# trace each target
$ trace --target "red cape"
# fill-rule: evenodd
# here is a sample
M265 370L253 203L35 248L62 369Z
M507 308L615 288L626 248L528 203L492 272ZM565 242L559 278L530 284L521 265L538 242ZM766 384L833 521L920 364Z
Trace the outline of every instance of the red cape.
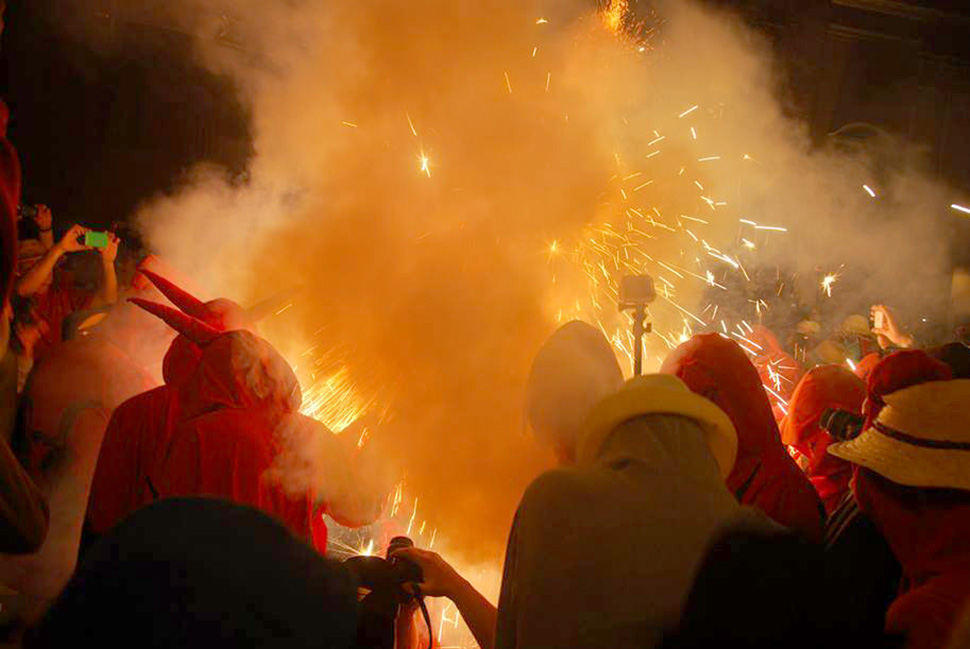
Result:
M727 480L727 485L741 503L759 508L776 521L813 539L821 539L823 532L823 510L815 490L784 447L766 394L756 369L738 345L718 334L704 334L696 336L673 351L662 365L661 372L672 374L683 380L692 391L707 398L724 410L734 424L738 435L738 454L734 469Z
M794 447L808 459L806 473L819 495L829 516L837 508L848 492L853 468L851 464L827 453L827 449L834 441L830 434L820 426L820 417L828 407L861 414L866 393L865 384L846 368L838 365L827 365L814 368L802 379L795 390L790 403L789 412L781 427L783 442Z
M927 490L901 487L869 471L861 469L856 480L856 497L862 510L871 517L886 539L903 568L904 583L900 595L889 608L886 619L887 632L907 636L906 649L939 649L946 646L953 629L970 600L970 493L946 490Z

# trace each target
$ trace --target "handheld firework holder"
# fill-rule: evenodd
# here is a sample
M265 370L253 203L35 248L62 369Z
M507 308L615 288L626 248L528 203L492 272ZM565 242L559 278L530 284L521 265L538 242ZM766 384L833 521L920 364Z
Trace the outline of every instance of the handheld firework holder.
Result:
M360 601L356 649L393 649L395 642L395 623L401 605L407 603L413 599L417 600L429 632L429 648L434 645L430 617L418 584L423 581L422 571L418 565L404 558L391 556L399 549L414 547L413 540L399 535L391 540L386 551L386 558L378 556L354 556L344 562L357 579L359 589L367 592ZM404 586L410 586L410 593Z
M643 335L652 331L652 323L646 322L647 314L647 306L656 299L656 294L653 281L651 276L645 275L624 276L621 280L619 290L618 308L620 312L632 311L633 325L634 347L633 376L638 376L642 375Z

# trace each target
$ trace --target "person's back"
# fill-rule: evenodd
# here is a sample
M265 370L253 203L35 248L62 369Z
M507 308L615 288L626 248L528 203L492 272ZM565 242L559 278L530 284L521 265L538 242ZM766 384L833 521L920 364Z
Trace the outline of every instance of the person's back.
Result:
M119 406L112 415L107 428L95 471L87 513L87 526L94 534L103 534L131 513L152 500L152 486L148 481L149 472L168 445L171 427L177 405L176 390L165 385L135 396Z
M711 434L687 413L679 414L677 404L670 404L666 411L620 419L599 434L593 422L580 446L577 466L550 471L533 482L522 499L510 537L500 602L496 647L650 647L658 642L664 629L677 621L698 567L712 539L723 529L737 525L760 527L770 525L761 515L741 507L724 485L725 463L733 464L733 452L712 451ZM615 410L617 402L607 398L594 412L591 422L597 421L597 412ZM616 396L627 398L634 381ZM636 397L625 405L637 409Z
M151 470L167 455L180 413L180 389L195 369L202 351L184 336L179 336L172 343L163 360L164 385L134 396L116 408L106 429L93 481L86 520L89 533L103 534L132 512L154 499L154 488L149 479Z

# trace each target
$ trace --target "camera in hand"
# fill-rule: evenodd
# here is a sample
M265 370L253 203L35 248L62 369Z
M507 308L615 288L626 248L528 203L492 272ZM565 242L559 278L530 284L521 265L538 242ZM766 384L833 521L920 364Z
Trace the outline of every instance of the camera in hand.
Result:
M832 408L827 408L823 413L820 419L821 426L837 441L848 441L858 436L862 431L865 421L864 417L853 412Z
M18 206L18 219L35 219L39 213L39 207L35 205L24 205L22 204Z
M365 593L359 603L358 634L356 648L393 649L395 638L395 622L400 606L417 596L427 623L429 619L417 586L424 578L419 566L404 558L392 556L395 551L415 546L408 537L398 536L390 541L386 554L387 558L376 556L357 556L347 559L345 563L357 579L358 588ZM411 593L404 587L409 584L413 586L417 595Z

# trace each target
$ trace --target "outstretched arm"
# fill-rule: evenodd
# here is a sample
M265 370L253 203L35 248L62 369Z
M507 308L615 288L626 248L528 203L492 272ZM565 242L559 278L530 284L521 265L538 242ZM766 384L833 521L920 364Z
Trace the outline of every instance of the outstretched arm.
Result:
M492 604L437 553L416 548L403 548L392 555L404 558L418 565L422 569L423 580L419 585L422 593L429 597L446 597L453 602L478 643L481 649L493 649L497 617L497 608Z
M873 327L872 332L876 335L881 347L885 349L891 346L907 349L915 346L915 341L913 337L903 330L893 310L882 304L873 306L871 312L878 325Z
M16 284L17 294L23 298L39 292L53 271L55 266L62 256L68 253L91 249L79 242L79 238L88 230L82 226L74 225L68 231L61 240L47 251L40 261L30 268Z

